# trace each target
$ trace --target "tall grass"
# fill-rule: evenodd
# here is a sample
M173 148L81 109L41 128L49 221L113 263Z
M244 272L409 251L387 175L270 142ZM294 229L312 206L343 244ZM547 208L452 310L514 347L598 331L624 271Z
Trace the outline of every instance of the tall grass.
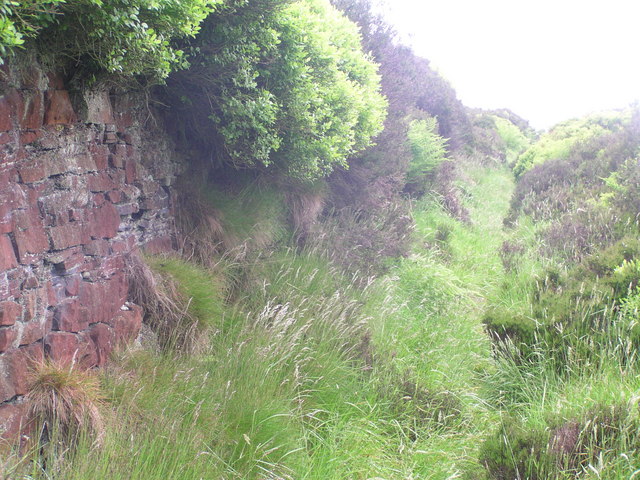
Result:
M319 247L303 249L274 248L258 255L245 254L219 259L206 268L173 258L147 258L153 272L171 283L201 342L190 354L170 348L122 352L101 375L104 433L99 449L87 435L54 467L37 462L8 463L5 469L35 478L95 479L210 478L233 479L278 479L629 478L637 471L639 375L632 340L623 336L637 316L637 297L630 297L623 308L611 310L613 321L605 336L582 335L581 349L567 349L560 365L543 339L523 358L508 340L497 350L481 324L483 311L496 304L525 314L535 290L535 275L541 276L548 265L532 252L538 240L536 226L523 221L503 232L502 220L507 213L513 182L506 169L468 168L460 184L471 221L457 220L448 215L438 198L426 197L413 206L415 229L412 253L391 263L387 274L377 280L332 264L332 252ZM523 246L509 260L504 242ZM589 348L597 354L582 355Z
M30 473L34 477L54 476L67 479L148 478L306 479L349 478L455 478L468 471L480 471L476 451L493 416L479 395L478 377L492 366L490 343L480 327L479 314L484 293L492 289L501 263L490 255L496 240L479 218L473 227L451 219L437 203L425 201L413 213L426 242L439 242L439 246L424 250L417 235L414 254L397 262L386 276L376 279L346 272L330 262L331 252L317 248L301 251L285 249L218 262L206 269L174 258L147 258L154 273L172 284L199 336L207 339L192 355L176 354L171 348L125 352L101 375L107 421L100 449L81 441L54 472L35 466ZM481 210L482 196L497 189L493 182L506 186L504 174L484 175L478 170L467 200ZM494 207L507 209L508 187ZM437 234L438 224L448 224L449 234ZM465 249L465 242L473 242L473 250Z

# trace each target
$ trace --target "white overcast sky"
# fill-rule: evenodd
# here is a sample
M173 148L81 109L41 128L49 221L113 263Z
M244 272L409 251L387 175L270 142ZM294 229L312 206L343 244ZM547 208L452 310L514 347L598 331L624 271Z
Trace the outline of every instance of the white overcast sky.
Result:
M640 98L640 0L384 0L389 19L413 46L416 53L431 60L432 64L455 88L459 97L467 106L486 108L508 108L530 121L536 129L548 128L559 121L596 111L623 107Z

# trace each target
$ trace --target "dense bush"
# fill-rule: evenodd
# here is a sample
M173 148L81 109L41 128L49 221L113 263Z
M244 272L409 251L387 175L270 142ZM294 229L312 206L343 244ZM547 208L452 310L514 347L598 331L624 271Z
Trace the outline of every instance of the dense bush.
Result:
M582 142L587 142L604 134L622 130L629 122L631 116L628 111L596 115L589 117L567 121L557 125L519 156L513 168L514 172L517 177L521 176L535 166L553 159L566 159L576 145Z
M446 159L446 139L442 138L437 132L437 120L434 118L428 118L421 120L415 120L409 125L408 138L411 147L412 157L406 175L406 180L405 191L415 194L424 194L429 186L429 179L433 176L437 169Z
M187 0L183 1L161 0L157 1L139 0L76 0L71 2L38 0L34 2L19 1L11 3L0 16L0 43L4 48L23 44L25 37L36 37L36 45L43 58L59 68L70 65L77 76L92 77L104 72L123 75L143 75L154 82L162 81L173 69L187 66L183 51L174 45L176 40L197 34L200 23L209 13L221 7L225 0Z
M495 115L493 117L497 131L505 146L506 159L508 163L514 162L520 153L521 153L527 148L530 143L530 140L520 128L509 120L499 116Z
M379 91L380 78L375 64L362 53L357 28L324 0L303 0L295 2L280 0L262 0L255 2L235 2L232 7L210 15L204 23L200 35L189 45L191 68L173 76L169 83L171 97L188 141L214 151L216 159L245 168L269 168L297 178L308 179L325 175L338 165L345 166L347 157L369 145L373 137L381 131L386 105Z
M537 221L552 221L547 238L549 246L558 242L554 239L567 240L575 245L565 250L577 252L577 258L591 250L607 245L620 238L624 229L617 227L622 223L637 223L635 205L640 205L635 199L640 173L640 165L637 159L637 150L640 143L640 137L634 123L628 121L629 113L619 115L618 121L610 120L613 130L605 129L586 141L577 141L564 157L550 159L534 166L519 177L507 222L512 223L522 214L530 216ZM576 233L575 237L587 241L583 246L568 239L572 231ZM529 152L544 147L545 140L532 146ZM602 128L600 123L593 123L597 128Z

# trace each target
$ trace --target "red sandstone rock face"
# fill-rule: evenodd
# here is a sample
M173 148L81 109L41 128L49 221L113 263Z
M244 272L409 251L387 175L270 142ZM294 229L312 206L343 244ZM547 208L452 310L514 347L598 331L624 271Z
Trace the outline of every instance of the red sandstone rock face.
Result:
M75 362L86 367L103 366L114 349L136 339L144 316L141 308L128 302L128 279L125 272L127 255L137 255L140 247L154 253L167 252L173 248L172 202L176 200L167 190L177 172L177 164L171 160L170 143L162 131L147 131L138 126L138 102L131 96L110 97L108 92L87 92L81 96L85 104L74 108L60 76L51 74L47 81L34 67L26 77L31 80L17 88L0 84L0 159L0 436L19 433L24 407L20 399L26 394L29 365L47 358L62 362ZM18 85L21 77L9 68L10 84ZM35 86L48 84L52 89L42 92Z
M46 92L46 108L44 120L45 125L71 124L75 122L76 116L71 103L68 92L65 90L52 90Z

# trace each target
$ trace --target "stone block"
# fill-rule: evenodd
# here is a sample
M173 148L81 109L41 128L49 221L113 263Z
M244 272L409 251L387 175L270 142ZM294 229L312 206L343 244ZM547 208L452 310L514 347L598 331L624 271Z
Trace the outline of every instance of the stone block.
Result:
M117 190L112 190L106 194L106 197L110 202L115 204L120 202L122 200L123 196L122 192ZM0 227L1 229L1 225L0 223Z
M84 98L86 105L86 118L84 118L85 123L102 124L114 124L115 122L113 115L111 103L108 92L106 91L88 91L84 93Z
M28 275L28 276L24 281L21 286L22 290L29 289L33 289L38 287L39 283L38 278L34 275Z
M151 197L155 195L160 189L160 185L155 181L143 181L141 187L142 194L146 197Z
M34 161L24 165L20 166L18 170L20 175L21 181L24 183L34 183L42 180L48 176L48 170L45 164L38 161Z
M21 162L18 168L20 174L23 182L28 183L34 183L48 177L60 175L66 173L73 173L77 175L89 172L96 171L96 165L91 155L82 146L75 145L69 145L54 151L39 151L37 156L33 156ZM71 178L62 180L73 180ZM68 188L74 185L67 185Z
M88 189L92 192L107 192L112 190L117 187L117 186L110 176L105 172L99 172L101 173L92 174L88 175L87 180L87 185Z
M97 207L101 206L106 202L106 198L104 194L102 193L98 193L93 196L93 202Z
M8 272L4 271L0 271L0 301L9 301L12 297L9 284L8 277Z
M83 222L85 219L85 210L81 208L73 208L68 210L69 220L71 222Z
M14 227L13 215L13 211L10 205L2 203L0 206L0 234L4 234L12 232Z
M0 234L0 271L2 271L14 268L18 265L17 261L11 241L8 235Z
M27 145L31 144L40 139L43 135L42 131L39 130L35 131L28 131L20 133L20 145Z
M96 364L100 366L106 363L115 346L115 336L113 330L107 325L102 323L98 323L91 326L89 330L89 336L96 354Z
M140 208L138 204L138 203L133 202L135 203L129 203L121 205L117 205L116 208L120 216L127 216L136 213L140 211Z
M15 324L14 326L10 326L0 327L0 352L4 352L8 350L13 347L13 343L17 338L19 331Z
M19 342L20 346L32 344L41 340L52 330L52 319L51 315L48 315L40 321L32 321L25 324Z
M75 247L69 248L64 250L47 254L45 258L48 263L55 265L59 264L64 262L78 253L82 253L83 249L80 245Z
M138 169L136 161L131 159L127 159L124 166L125 170L126 178L126 183L132 184L138 180Z
M22 315L22 306L17 303L13 301L4 301L0 303L0 326L10 326L14 324L21 319Z
M88 244L84 246L84 251L85 255L101 257L107 256L109 254L110 250L109 242L105 240L101 239L97 239L92 241Z
M51 244L54 250L62 250L76 246L84 245L90 242L90 239L88 233L88 228L84 222L72 222L65 225L50 227L49 230L49 235L51 239Z
M20 128L22 129L37 130L43 125L43 105L42 92L34 90L23 95L24 101L24 107L23 114L20 120Z
M88 368L95 365L95 353L83 335L72 333L57 331L53 331L46 336L44 340L44 350L46 357L57 363L64 365L78 364Z
M0 356L0 403L8 401L18 395L25 395L27 392L29 370L34 363L42 362L43 358L43 349L41 343L37 343L9 351Z
M142 326L143 314L143 308L134 304L128 304L129 310L123 311L113 320L112 324L114 328L117 345L125 345L135 340L139 334Z
M107 145L93 144L89 146L89 151L95 163L98 170L105 170L109 165L109 161L110 153L109 149Z
M107 280L100 282L88 282L84 281L80 285L78 296L81 306L87 308L90 316L90 323L107 323L117 315L119 314L121 306L125 303L128 293L128 281L123 273L119 272Z
M155 211L168 208L169 206L169 201L167 196L161 197L163 196L153 196L155 197L146 198L140 202L141 209Z
M152 254L168 253L173 251L173 242L171 236L165 235L150 240L143 245L143 249L145 253Z
M14 234L18 251L18 260L24 264L33 262L32 256L43 253L49 249L49 241L45 232L40 213L36 207L32 207L28 209L15 212L15 227Z
M86 190L85 184L80 182L73 185L69 185L70 191L62 191L56 190L52 193L48 192L37 201L41 209L44 214L58 219L55 224L59 225L67 223L70 221L77 221L85 219L82 211L89 203L90 197Z
M67 256L61 261L56 263L55 265L57 273L67 275L77 269L81 269L85 262L84 254L82 250L74 248L72 254Z
M23 322L29 322L33 320L39 321L43 319L50 303L49 298L48 286L44 286L36 289L23 291L23 299L24 309Z
M136 249L135 245L136 241L134 236L129 236L124 240L114 241L111 246L111 248L114 253L125 254L132 252Z
M0 273L0 300L12 300L19 301L22 296L21 286L23 281L24 270L19 267L18 268Z
M116 236L120 225L120 215L112 203L105 203L104 204L91 210L88 215L89 221L89 232L92 238L112 238Z
M0 405L0 438L10 442L16 441L17 437L22 433L27 411L27 405L23 403L19 404L9 403L7 404Z
M102 258L99 270L99 274L101 278L112 278L115 274L124 270L126 266L124 259L120 254L119 255L106 258Z
M88 328L89 324L89 309L81 305L80 301L76 300L68 300L57 306L54 312L52 327L54 331L75 332L74 333L80 332Z
M120 144L112 145L112 154L110 158L110 164L112 168L124 168L125 162L127 158L127 150L126 145Z
M65 90L64 79L61 73L57 72L49 72L47 76L49 88L53 90Z
M81 282L82 282L82 278L80 274L73 275L69 275L64 277L64 284L65 294L68 296L74 296L78 295Z
M118 130L122 132L129 128L133 125L134 121L132 113L129 111L118 112L115 116L116 118L116 123Z
M0 98L0 131L10 131L13 127L13 119L17 119L21 118L24 110L24 106L22 97L20 93L17 89L13 88Z
M46 97L45 107L44 124L49 125L70 124L76 122L76 115L74 111L67 90L50 90L46 92L45 99Z

